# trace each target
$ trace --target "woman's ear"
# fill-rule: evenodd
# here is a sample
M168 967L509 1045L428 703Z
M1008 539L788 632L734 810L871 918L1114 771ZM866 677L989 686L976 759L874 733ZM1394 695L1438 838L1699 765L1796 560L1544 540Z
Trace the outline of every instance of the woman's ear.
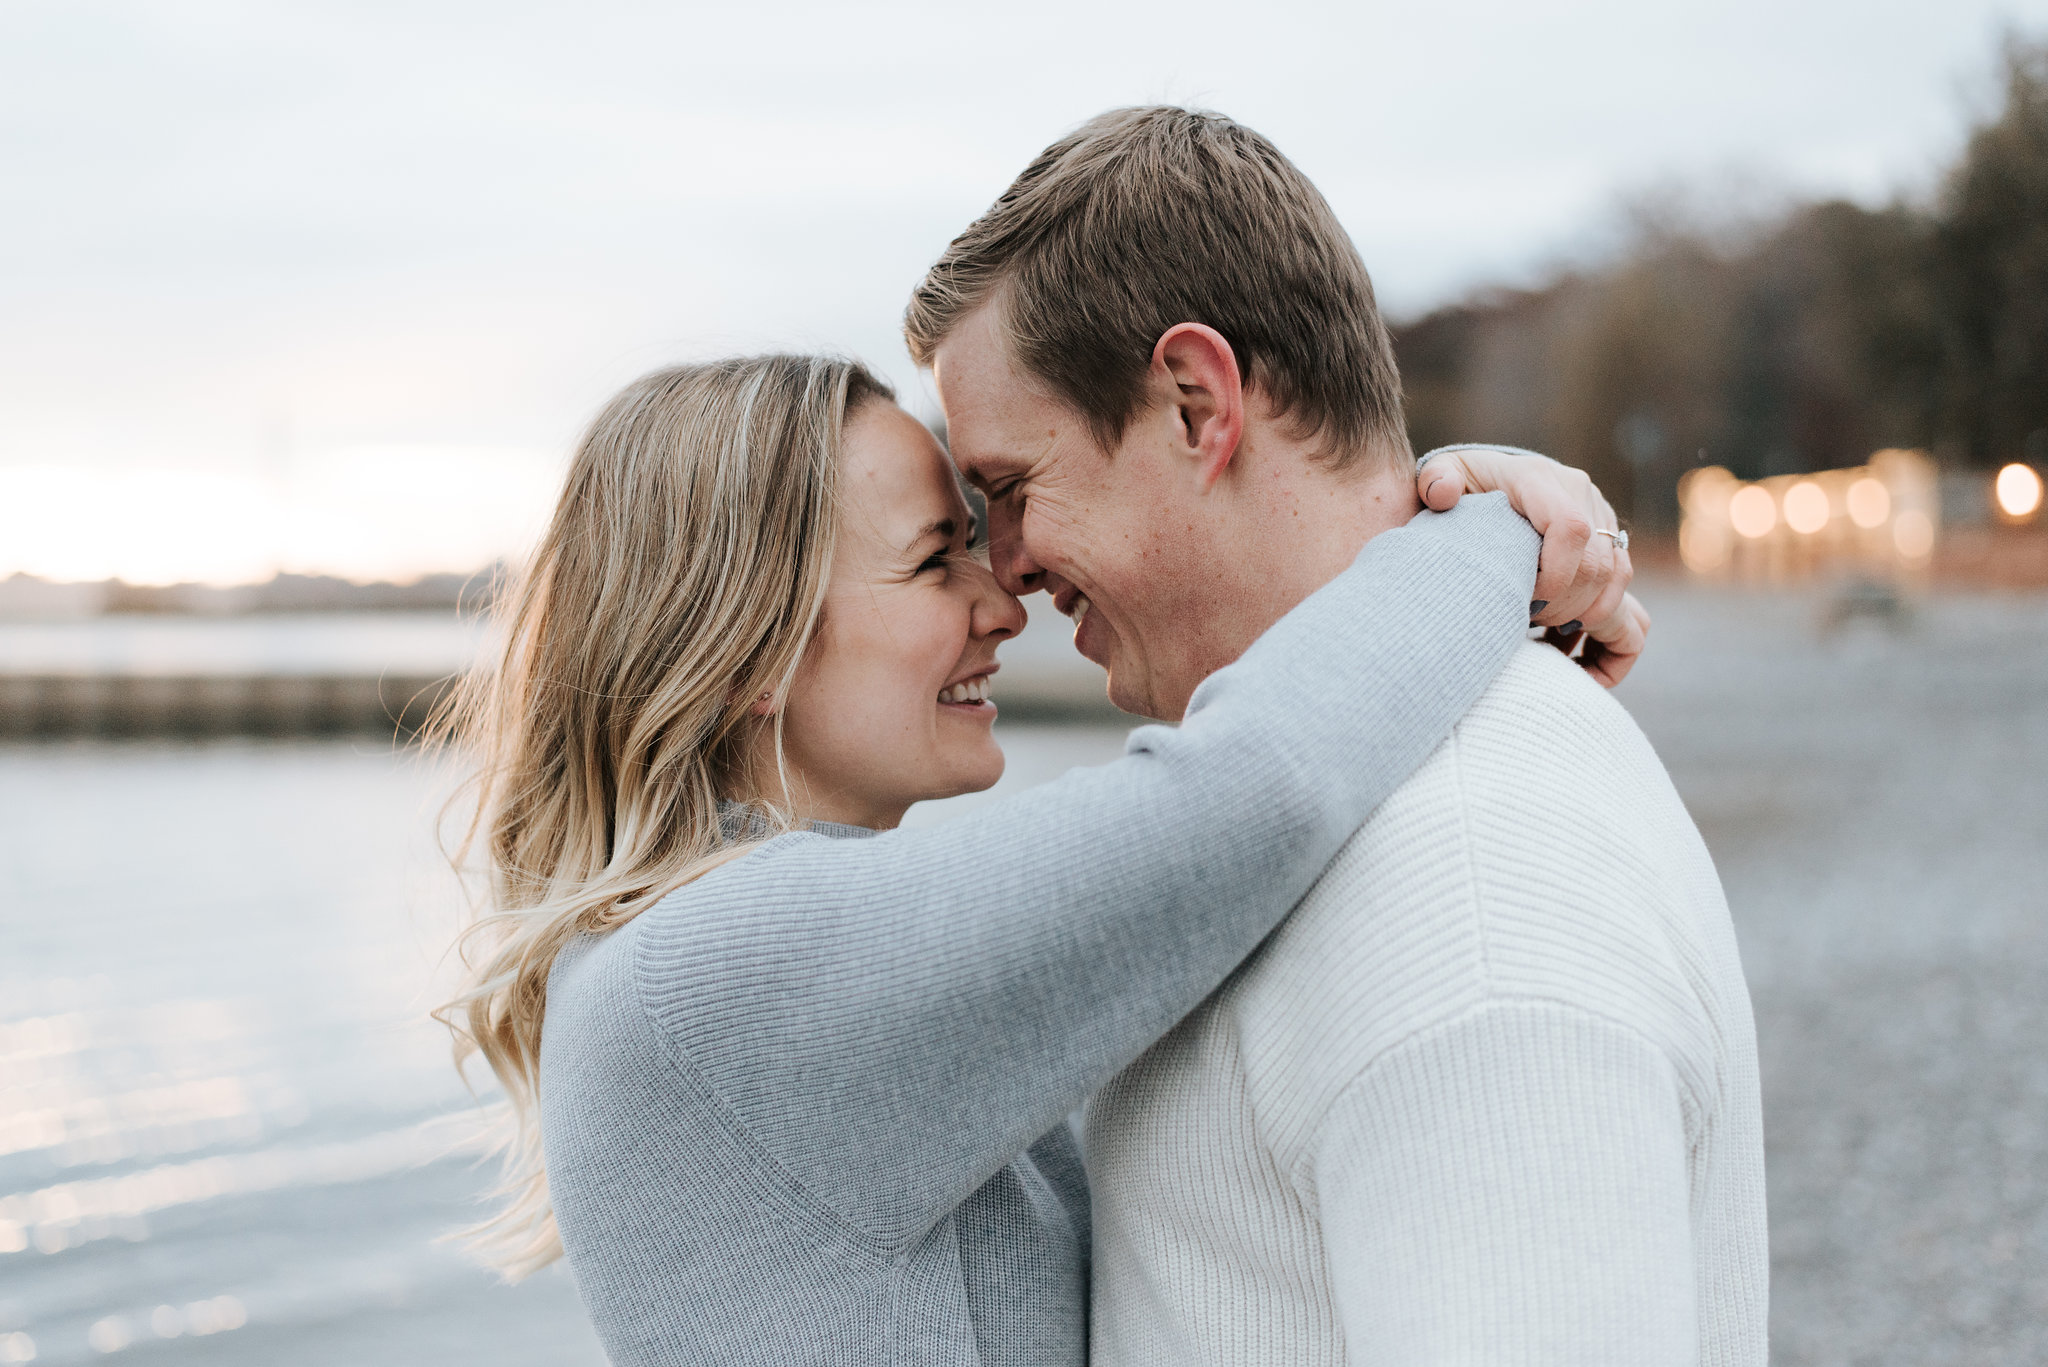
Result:
M778 710L772 694L765 692L760 694L748 709L751 715L763 717L772 716Z
M1192 460L1200 489L1206 493L1224 473L1241 442L1245 421L1243 379L1231 345L1213 328L1199 323L1180 323L1163 333L1154 348L1153 369L1174 388L1179 420L1178 439L1184 449L1179 453Z

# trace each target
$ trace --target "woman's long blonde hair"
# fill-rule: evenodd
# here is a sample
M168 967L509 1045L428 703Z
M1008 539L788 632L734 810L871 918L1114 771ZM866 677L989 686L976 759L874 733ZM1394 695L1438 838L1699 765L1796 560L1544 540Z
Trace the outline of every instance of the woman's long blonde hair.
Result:
M841 359L775 355L664 369L637 380L605 405L578 446L558 506L529 564L494 608L503 641L494 661L463 678L439 712L429 737L474 762L453 859L481 879L478 913L456 942L464 973L461 991L436 1013L455 1035L457 1065L481 1052L509 1099L502 1210L471 1232L486 1255L513 1278L545 1266L562 1253L547 1188L536 1101L548 975L560 949L577 934L616 927L743 848L723 839L718 805L743 780L758 719L749 709L764 693L783 697L821 614L834 547L841 434L850 411L891 391L861 366Z

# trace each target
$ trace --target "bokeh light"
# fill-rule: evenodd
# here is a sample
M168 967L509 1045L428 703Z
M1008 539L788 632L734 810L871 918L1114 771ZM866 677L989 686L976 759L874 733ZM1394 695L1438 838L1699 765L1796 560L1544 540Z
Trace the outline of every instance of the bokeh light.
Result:
M1785 493L1783 510L1786 523L1795 533L1812 534L1820 531L1828 524L1830 514L1828 496L1819 484L1809 481L1803 481L1793 486Z
M1881 481L1865 476L1851 484L1846 494L1847 510L1850 518L1857 527L1868 530L1882 526L1891 514L1891 498L1889 492Z
M1901 513L1893 525L1894 544L1899 553L1910 560L1924 559L1932 553L1935 537L1934 525L1926 514L1916 509L1910 509Z
M2029 465L2012 462L1999 471L1995 483L1996 502L2007 517L2018 519L2031 517L2040 507L2043 494L2043 481Z
M1734 529L1745 538L1758 539L1767 535L1777 523L1777 509L1774 499L1768 490L1759 485L1747 485L1736 492L1729 504L1729 516Z
M1687 569L1697 573L1705 573L1719 568L1728 561L1731 548L1724 528L1711 525L1701 519L1688 519L1681 524L1679 544L1681 558Z

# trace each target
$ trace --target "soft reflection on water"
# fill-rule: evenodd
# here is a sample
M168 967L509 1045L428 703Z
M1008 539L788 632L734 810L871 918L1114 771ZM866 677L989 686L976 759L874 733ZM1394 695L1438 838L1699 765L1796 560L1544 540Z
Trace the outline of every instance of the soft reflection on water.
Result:
M0 1361L77 1362L105 1355L219 1362L600 1361L564 1276L505 1291L434 1239L468 1217L481 1178L463 1152L470 1107L448 1064L446 1042L422 1016L454 903L426 833L436 784L409 761L371 745L332 744L12 748L0 757L0 1291L0 1336Z
M440 784L414 760L370 743L22 746L0 750L0 1364L123 1359L228 1363L596 1363L603 1359L560 1270L505 1289L437 1238L475 1216L486 1173L474 1164L475 1110L449 1067L446 1037L425 1016L455 909L453 884L428 835ZM1119 753L1123 733L1085 728L1006 728L1007 791ZM953 804L932 804L914 819L941 820Z

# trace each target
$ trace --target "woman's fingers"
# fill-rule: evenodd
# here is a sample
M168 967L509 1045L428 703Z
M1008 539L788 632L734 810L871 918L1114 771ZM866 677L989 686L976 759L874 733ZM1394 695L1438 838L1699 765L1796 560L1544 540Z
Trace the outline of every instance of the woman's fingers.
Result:
M1581 525L1587 533L1581 542L1577 565L1567 586L1549 597L1549 607L1535 618L1541 624L1564 624L1592 620L1597 614L1598 605L1616 576L1613 540L1600 532L1612 515L1594 483L1581 471L1552 464L1567 502L1575 536Z
M1432 460L1417 472L1418 492L1425 506L1436 512L1447 511L1456 505L1466 490L1467 485L1465 469L1457 453L1447 453Z
M1598 554L1589 544L1593 539L1591 521L1581 512L1575 509L1552 514L1546 527L1534 514L1524 513L1543 535L1533 597L1543 607L1531 609L1535 624L1556 625L1579 618L1582 610L1590 605L1596 591L1585 586L1589 554Z
M1613 688L1628 674L1643 651L1651 621L1648 611L1630 594L1624 594L1614 611L1588 632L1584 649L1580 653L1579 662L1594 679L1606 687Z
M1418 490L1427 506L1440 511L1453 507L1463 493L1501 491L1543 537L1531 608L1532 624L1559 627L1611 617L1632 579L1632 565L1608 534L1618 527L1612 507L1585 473L1539 455L1486 448L1468 448L1435 455L1418 473Z
M1617 572L1608 575L1598 595L1578 619L1589 624L1607 624L1615 621L1627 594L1628 582ZM1597 641L1598 633L1589 628L1589 632ZM1619 553L1614 553L1614 558L1619 560Z

